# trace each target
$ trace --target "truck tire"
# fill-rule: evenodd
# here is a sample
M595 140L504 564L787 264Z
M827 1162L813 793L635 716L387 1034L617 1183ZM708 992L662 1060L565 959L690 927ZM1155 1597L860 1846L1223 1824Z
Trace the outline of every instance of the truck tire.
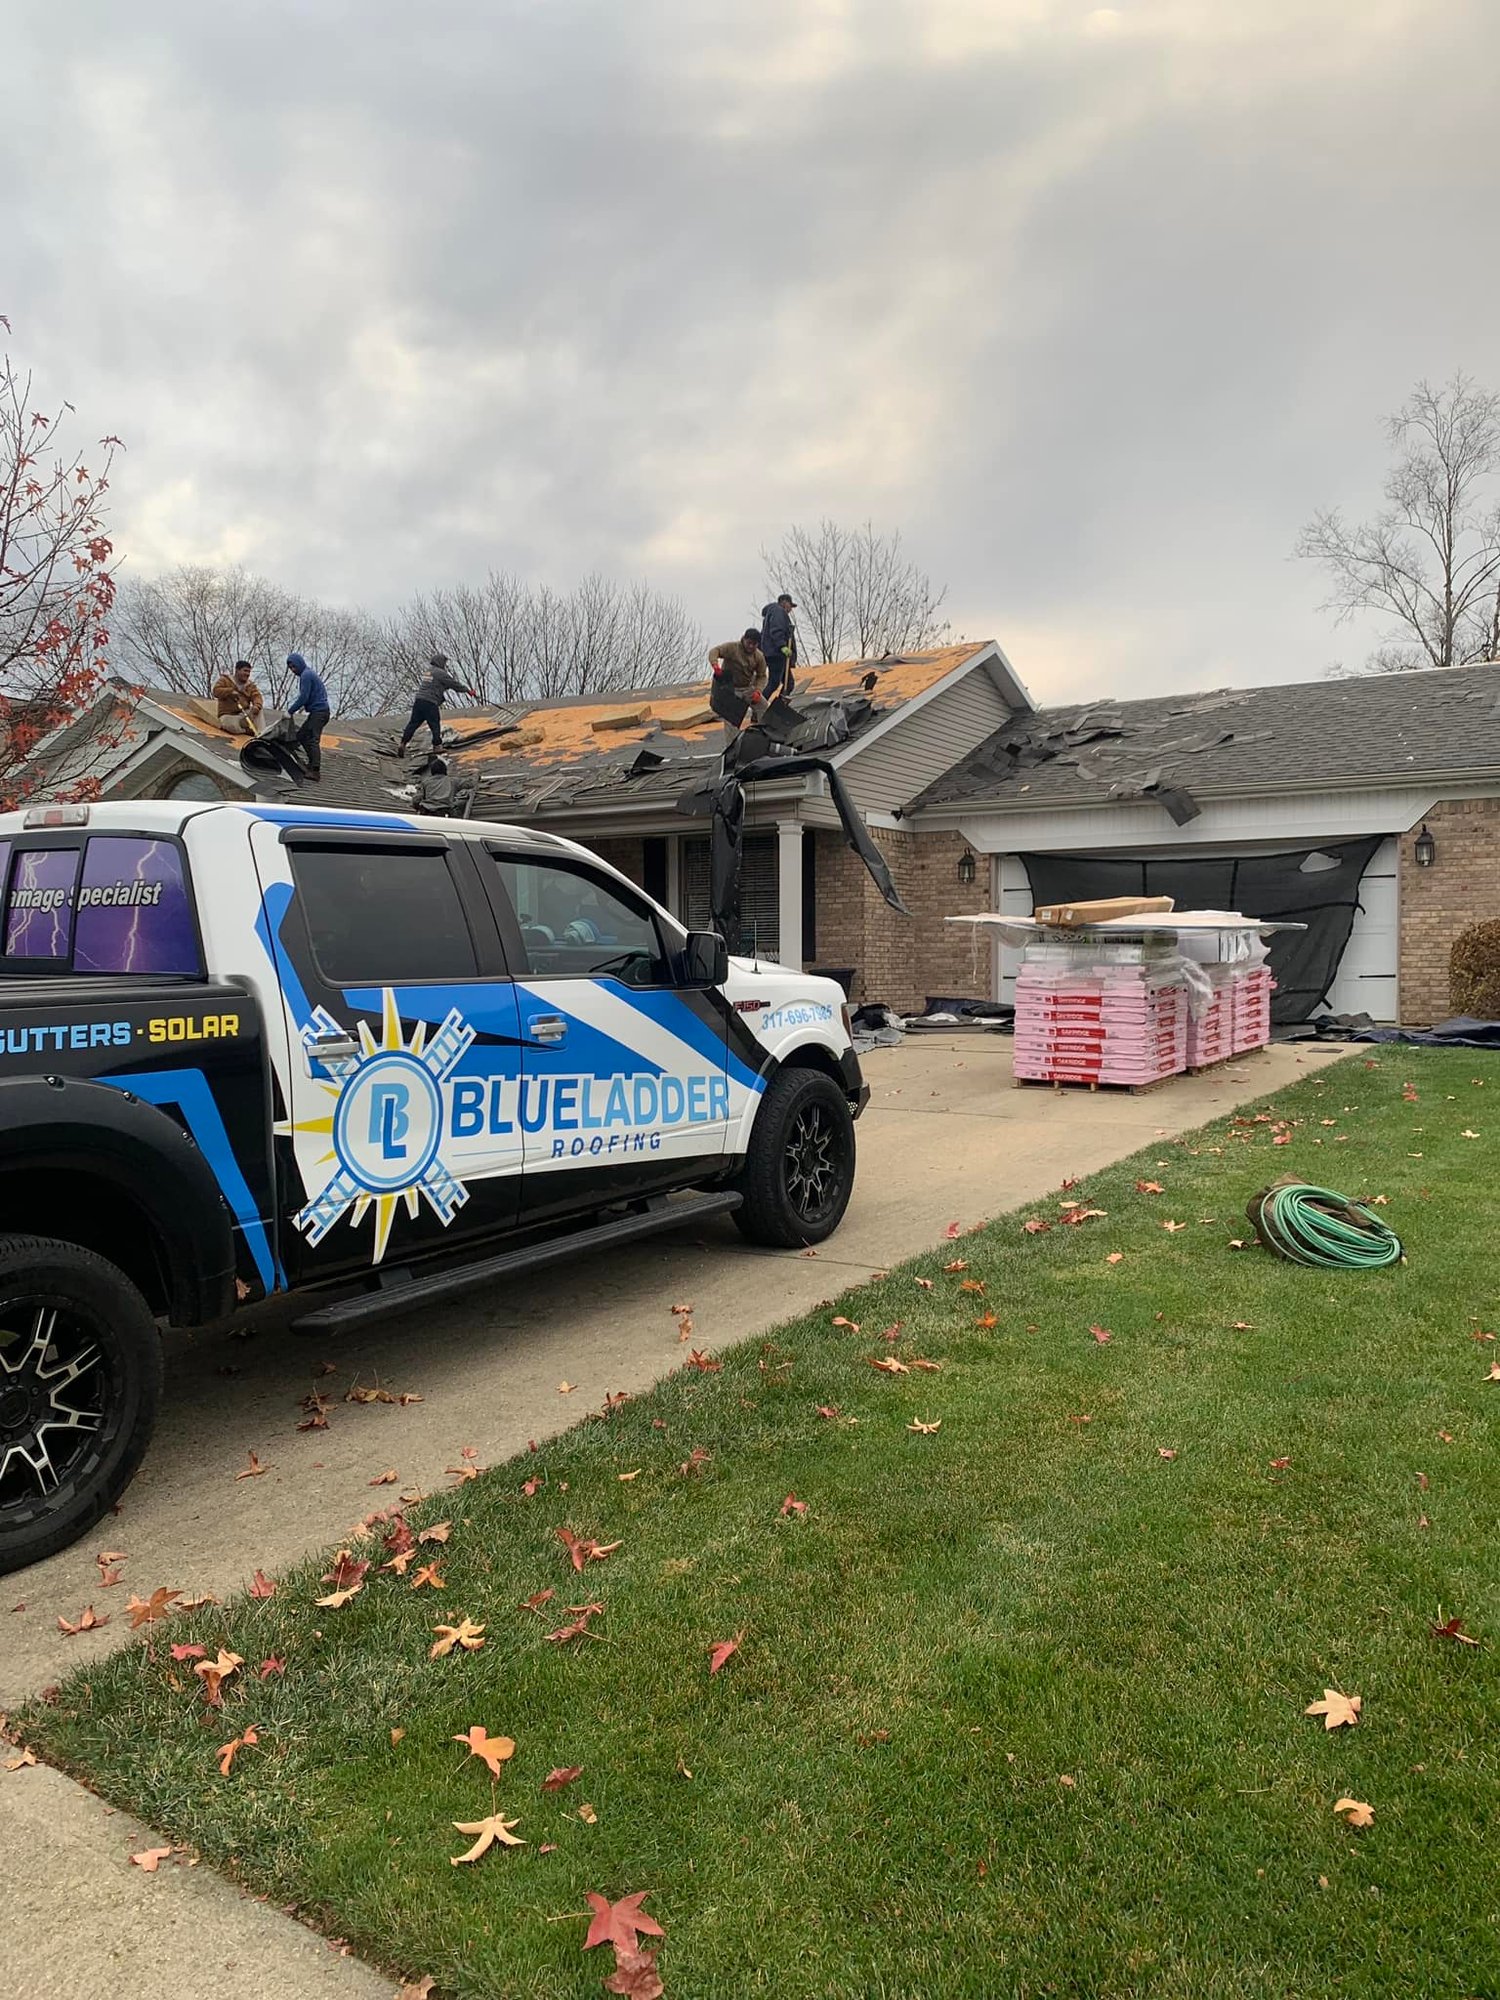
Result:
M146 1451L157 1417L162 1381L161 1344L152 1314L140 1292L118 1268L92 1252L60 1240L0 1233L0 1574L34 1563L74 1542L95 1524L125 1489Z
M799 1068L782 1069L767 1088L757 1112L744 1165L734 1183L744 1199L733 1217L742 1234L751 1242L776 1247L799 1247L823 1241L840 1224L852 1193L855 1167L854 1121L844 1090L821 1071Z

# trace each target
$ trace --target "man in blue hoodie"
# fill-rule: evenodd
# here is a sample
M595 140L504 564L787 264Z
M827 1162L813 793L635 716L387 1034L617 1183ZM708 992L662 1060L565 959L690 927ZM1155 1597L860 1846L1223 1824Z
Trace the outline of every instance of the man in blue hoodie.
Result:
M304 718L294 739L306 758L308 777L316 782L321 780L321 734L330 717L331 709L325 683L297 651L287 655L286 668L297 675L297 692L287 711L289 718L301 711Z

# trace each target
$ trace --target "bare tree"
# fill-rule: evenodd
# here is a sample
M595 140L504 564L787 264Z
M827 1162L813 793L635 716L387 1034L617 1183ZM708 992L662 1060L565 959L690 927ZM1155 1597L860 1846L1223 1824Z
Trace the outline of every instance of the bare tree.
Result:
M699 675L705 642L681 604L643 584L627 585L593 574L569 590L529 585L512 576L492 571L483 584L424 594L411 599L382 630L380 666L374 676L387 706L398 707L408 698L431 653L445 652L487 702L503 704L638 687Z
M103 503L117 438L103 438L92 470L60 437L73 405L65 402L49 413L33 405L31 375L18 373L7 354L0 355L0 806L16 803L25 787L24 766L39 740L87 706L103 683L114 592L111 543L103 531ZM9 335L10 322L0 315L0 327Z
M338 707L367 705L364 684L378 674L381 634L375 623L363 614L311 601L242 569L185 564L155 579L130 579L121 588L114 655L117 664L147 684L203 697L209 694L215 680L239 659L251 661L269 697L277 694L285 679L284 659L291 650L302 651L321 672Z
M1334 580L1328 604L1339 623L1367 610L1389 619L1388 637L1359 668L1332 671L1386 673L1496 658L1500 640L1500 506L1489 483L1500 468L1500 399L1460 372L1438 390L1423 380L1386 426L1395 457L1384 487L1387 505L1368 521L1350 527L1335 510L1318 513L1302 531L1294 553L1325 565Z
M869 521L852 531L825 519L812 531L793 525L775 550L763 550L768 592L790 591L798 603L803 631L812 639L808 652L825 661L853 657L863 659L929 647L941 641L949 627L938 615L946 594L903 551L900 533L878 533Z

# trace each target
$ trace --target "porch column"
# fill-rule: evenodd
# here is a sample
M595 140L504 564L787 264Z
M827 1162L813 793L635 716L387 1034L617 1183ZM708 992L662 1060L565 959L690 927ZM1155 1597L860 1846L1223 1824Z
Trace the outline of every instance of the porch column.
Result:
M672 832L666 838L666 906L673 915L686 924L687 916L682 864L683 858L682 836Z
M803 830L799 820L777 822L779 960L782 965L792 969L802 969L803 897L802 892L802 850Z

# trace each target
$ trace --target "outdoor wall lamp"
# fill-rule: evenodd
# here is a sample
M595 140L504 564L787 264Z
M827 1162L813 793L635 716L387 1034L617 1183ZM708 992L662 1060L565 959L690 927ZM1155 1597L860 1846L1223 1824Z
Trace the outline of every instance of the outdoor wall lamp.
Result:
M1434 864L1436 852L1436 843L1425 821L1414 843L1413 856L1416 865L1421 868L1429 868Z
M974 882L976 874L976 863L974 853L967 848L960 858L957 867L958 880L966 886Z

